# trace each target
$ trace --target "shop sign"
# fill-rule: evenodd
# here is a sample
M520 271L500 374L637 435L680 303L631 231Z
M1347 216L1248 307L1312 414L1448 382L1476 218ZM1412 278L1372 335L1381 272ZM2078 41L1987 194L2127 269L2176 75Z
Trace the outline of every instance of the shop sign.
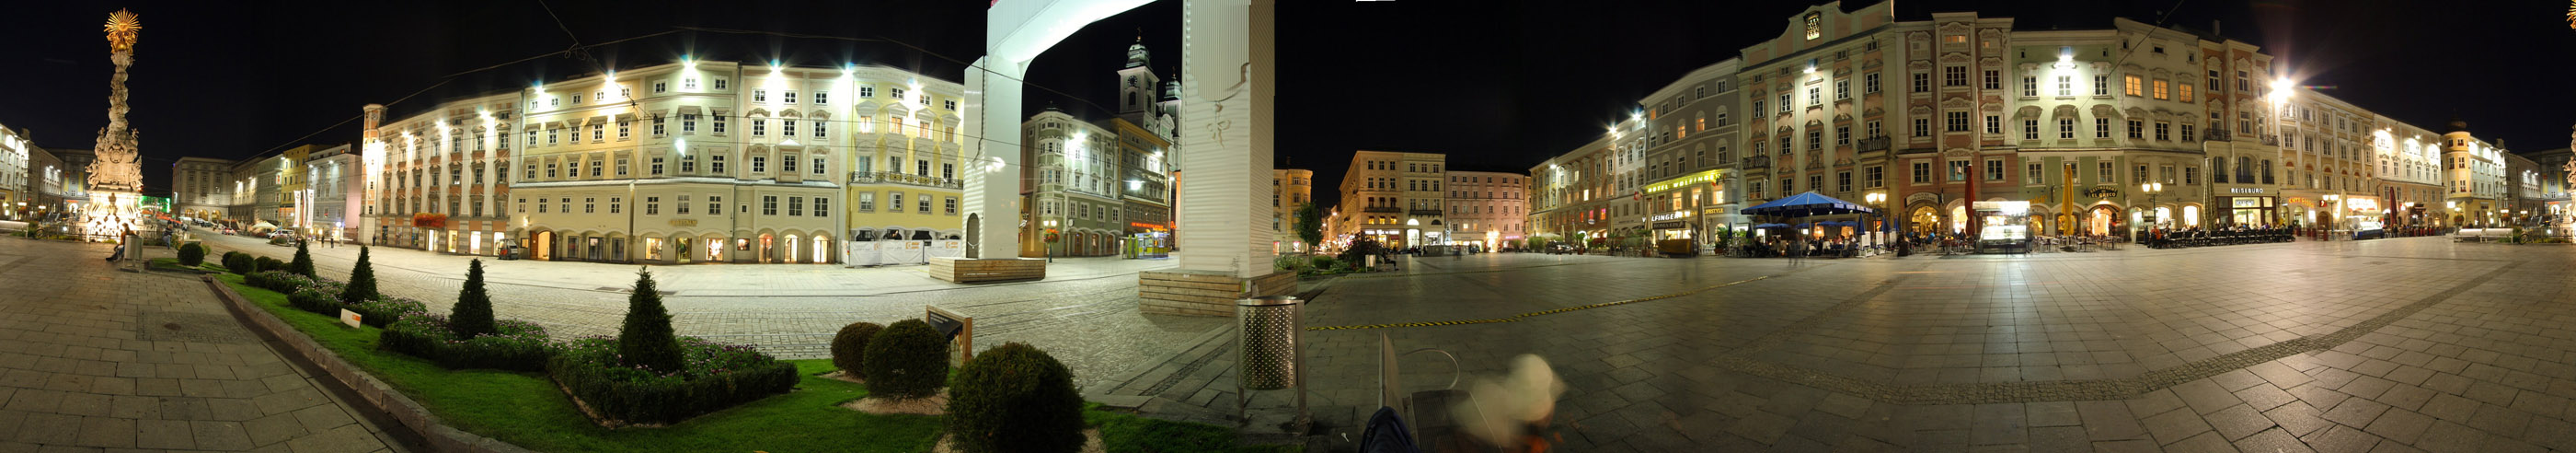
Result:
M2095 198L2110 198L2118 195L2120 192L2116 189L2104 187L2097 187L2085 191L2084 195Z
M2250 194L2260 194L2267 193L2267 188L2230 188L2229 193Z
M1673 211L1675 212L1664 213L1653 215L1649 220L1659 222L1663 221L1676 220L1689 217L1692 214L1688 211Z
M669 226L680 227L692 227L696 226L697 220L695 219L673 219L669 221Z
M2261 198L2255 198L2237 197L2232 199L2232 207L2243 208L2257 208L2261 207Z
M1678 229L1687 228L1687 224L1683 222L1659 222L1654 224L1653 225L1653 229L1661 230L1672 229Z
M1727 209L1723 208L1707 208L1702 210L1702 215L1724 215Z
M1168 228L1161 224L1135 222L1131 222L1129 226L1136 228L1154 230L1162 230Z
M1726 169L1713 169L1679 177L1647 185L1640 194L1648 194L1659 193L1696 184L1706 183L1715 184L1722 176Z

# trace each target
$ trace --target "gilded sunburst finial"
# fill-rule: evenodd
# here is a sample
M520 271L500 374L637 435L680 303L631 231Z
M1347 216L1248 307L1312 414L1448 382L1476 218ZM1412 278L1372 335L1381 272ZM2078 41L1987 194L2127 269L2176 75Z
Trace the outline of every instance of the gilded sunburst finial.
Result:
M141 26L137 15L121 8L118 12L112 13L105 24L105 30L108 34L108 38L114 51L123 52L131 51L138 37Z

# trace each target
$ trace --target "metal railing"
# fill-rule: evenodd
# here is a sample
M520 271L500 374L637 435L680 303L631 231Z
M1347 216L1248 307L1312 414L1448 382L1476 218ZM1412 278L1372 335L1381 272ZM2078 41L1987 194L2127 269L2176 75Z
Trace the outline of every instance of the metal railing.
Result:
M1413 209L1409 211L1409 215L1424 216L1438 216L1442 215L1442 210L1436 209Z
M962 188L962 179L956 178L942 178L907 174L899 172L851 172L850 183L875 183L882 182L948 188L955 189Z
M1391 207L1384 207L1372 206L1370 207L1364 207L1361 211L1372 213L1399 213L1403 212L1401 208Z

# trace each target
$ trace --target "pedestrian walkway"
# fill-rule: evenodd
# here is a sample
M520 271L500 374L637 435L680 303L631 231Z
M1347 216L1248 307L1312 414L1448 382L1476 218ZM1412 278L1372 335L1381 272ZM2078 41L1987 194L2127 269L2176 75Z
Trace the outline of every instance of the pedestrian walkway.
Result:
M1400 351L1434 346L1456 354L1469 379L1500 374L1512 356L1529 352L1548 359L1569 385L1554 417L1569 451L1920 450L2132 451L2576 451L2576 351L2564 319L2576 318L2576 246L2454 244L2437 237L2082 254L1940 257L1815 261L1792 269L1775 260L1665 260L1376 279L1336 279L1308 308L1308 326L1391 326L1306 332L1307 375L1317 421L1334 432L1350 431L1376 406L1381 333ZM1186 418L1222 417L1235 411L1232 333L1211 336L1109 388L1116 394L1156 397L1147 407ZM1437 389L1453 372L1436 354L1403 357L1403 392ZM1490 318L1633 299L1625 304L1482 324L1424 325L1419 321ZM1258 392L1253 399L1256 418L1288 409L1290 392ZM1679 297L1656 298L1732 282L1742 283Z
M247 330L198 279L174 275L117 271L103 260L113 245L0 238L0 322L0 396L0 451L134 451L138 450L349 452L396 451L402 444L326 388L324 382L289 363L260 337ZM165 247L150 256L171 256Z

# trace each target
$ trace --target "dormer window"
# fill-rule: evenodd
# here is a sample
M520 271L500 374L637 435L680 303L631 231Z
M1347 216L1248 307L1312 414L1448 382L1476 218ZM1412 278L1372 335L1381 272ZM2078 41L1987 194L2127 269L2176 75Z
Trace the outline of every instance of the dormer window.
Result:
M1816 12L1810 12L1804 17L1805 27L1805 39L1818 39L1821 35L1821 14Z

